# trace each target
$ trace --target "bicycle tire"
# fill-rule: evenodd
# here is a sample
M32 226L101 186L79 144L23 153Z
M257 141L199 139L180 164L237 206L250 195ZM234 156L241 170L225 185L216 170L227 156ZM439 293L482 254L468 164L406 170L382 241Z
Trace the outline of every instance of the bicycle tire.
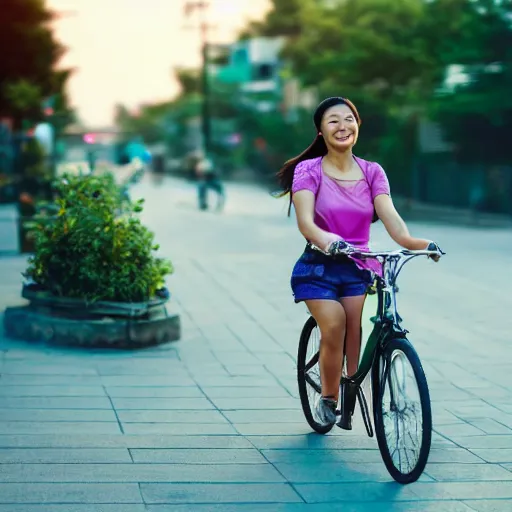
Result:
M317 324L314 318L310 317L306 322L302 330L299 342L297 361L297 377L300 400L304 415L308 423L313 430L320 434L325 434L332 430L334 425L327 425L319 423L315 420L312 411L307 390L308 384L306 380L306 359L308 351L308 346L310 342L311 336L315 328L317 328Z
M372 395L375 430L379 448L384 463L392 478L399 483L406 484L417 481L423 472L427 463L430 451L432 434L432 417L430 396L426 377L418 355L411 343L406 338L397 338L389 341L384 347L377 350L372 368ZM380 362L392 356L397 350L403 353L412 368L419 395L422 415L422 423L421 444L417 461L415 465L410 471L405 473L396 467L386 439L386 432L384 422L383 403L384 385L381 381L381 373Z

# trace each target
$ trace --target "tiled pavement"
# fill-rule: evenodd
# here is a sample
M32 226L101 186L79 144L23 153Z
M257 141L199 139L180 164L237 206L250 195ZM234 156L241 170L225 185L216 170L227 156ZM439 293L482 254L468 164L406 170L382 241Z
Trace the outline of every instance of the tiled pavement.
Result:
M400 310L426 368L433 401L435 431L430 461L420 482L404 487L389 480L374 439L366 437L359 417L353 432L336 431L325 437L312 434L304 420L297 397L294 360L300 328L306 317L305 308L292 303L288 282L290 270L303 245L292 220L286 218L284 204L255 189L231 185L225 214L196 212L192 186L170 180L159 186L147 180L134 191L147 199L145 220L155 231L163 254L172 257L177 273L168 280L175 306L183 320L183 341L136 353L74 350L28 345L4 339L0 342L0 512L119 512L216 511L471 512L512 511L512 315L506 270L511 261L512 233L411 224L414 233L438 240L450 255L437 265L424 260L412 262L401 277ZM6 256L0 260L1 309L18 301L23 258ZM391 246L379 225L375 232L376 247Z

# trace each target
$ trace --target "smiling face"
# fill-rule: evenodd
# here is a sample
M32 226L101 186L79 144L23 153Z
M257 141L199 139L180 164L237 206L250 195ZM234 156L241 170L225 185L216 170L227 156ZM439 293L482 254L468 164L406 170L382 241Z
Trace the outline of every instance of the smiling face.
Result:
M321 126L321 132L328 148L331 148L337 151L346 151L352 148L355 144L358 138L359 128L357 118L348 105L344 104L340 104L331 107L326 111L322 119Z

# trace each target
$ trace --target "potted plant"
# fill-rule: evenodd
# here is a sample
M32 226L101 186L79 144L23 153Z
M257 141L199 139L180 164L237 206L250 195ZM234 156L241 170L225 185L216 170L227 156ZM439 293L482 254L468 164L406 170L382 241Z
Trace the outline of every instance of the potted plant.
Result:
M35 253L30 259L25 276L30 279L32 288L56 298L77 299L88 304L99 302L126 303L141 303L165 297L164 278L173 271L172 262L154 256L158 247L154 242L154 235L140 221L139 214L142 210L143 199L133 204L127 200L111 174L76 176L66 175L56 182L57 199L55 203L58 210L49 223L40 217L35 234Z
M8 336L29 341L44 341L67 345L134 349L180 339L181 328L179 314L169 314L166 305L170 295L164 285L166 276L173 272L172 262L155 256L158 247L154 242L154 235L140 222L139 215L142 210L143 200L133 203L126 199L112 174L66 175L55 183L56 199L52 205L48 205L34 217L35 249L24 275L27 279L21 295L30 301L28 305L7 308L4 315L4 327Z

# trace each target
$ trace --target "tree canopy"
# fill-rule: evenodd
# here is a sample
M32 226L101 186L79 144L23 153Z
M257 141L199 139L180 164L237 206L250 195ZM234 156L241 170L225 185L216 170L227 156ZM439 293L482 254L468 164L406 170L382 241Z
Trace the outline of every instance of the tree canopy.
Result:
M511 155L505 140L512 128L512 0L368 0L272 0L272 8L262 21L250 24L241 36L289 36L282 55L303 85L316 87L320 96L339 95L351 98L360 109L366 128L377 138L388 136L390 126L402 119L405 130L409 129L406 117L419 114L429 116L440 123L447 138L454 143L459 153L471 158L509 160ZM445 87L447 72L454 63L463 66L469 80L456 86ZM485 131L485 138L479 141L488 145L484 155L475 143L475 133Z
M0 46L3 50L0 62L0 114L14 118L17 123L22 118L37 119L41 114L43 100L56 95L56 100L53 106L54 110L68 111L65 85L71 70L56 70L56 65L66 50L55 38L49 24L55 16L46 6L44 0L2 0L2 7L0 11Z

